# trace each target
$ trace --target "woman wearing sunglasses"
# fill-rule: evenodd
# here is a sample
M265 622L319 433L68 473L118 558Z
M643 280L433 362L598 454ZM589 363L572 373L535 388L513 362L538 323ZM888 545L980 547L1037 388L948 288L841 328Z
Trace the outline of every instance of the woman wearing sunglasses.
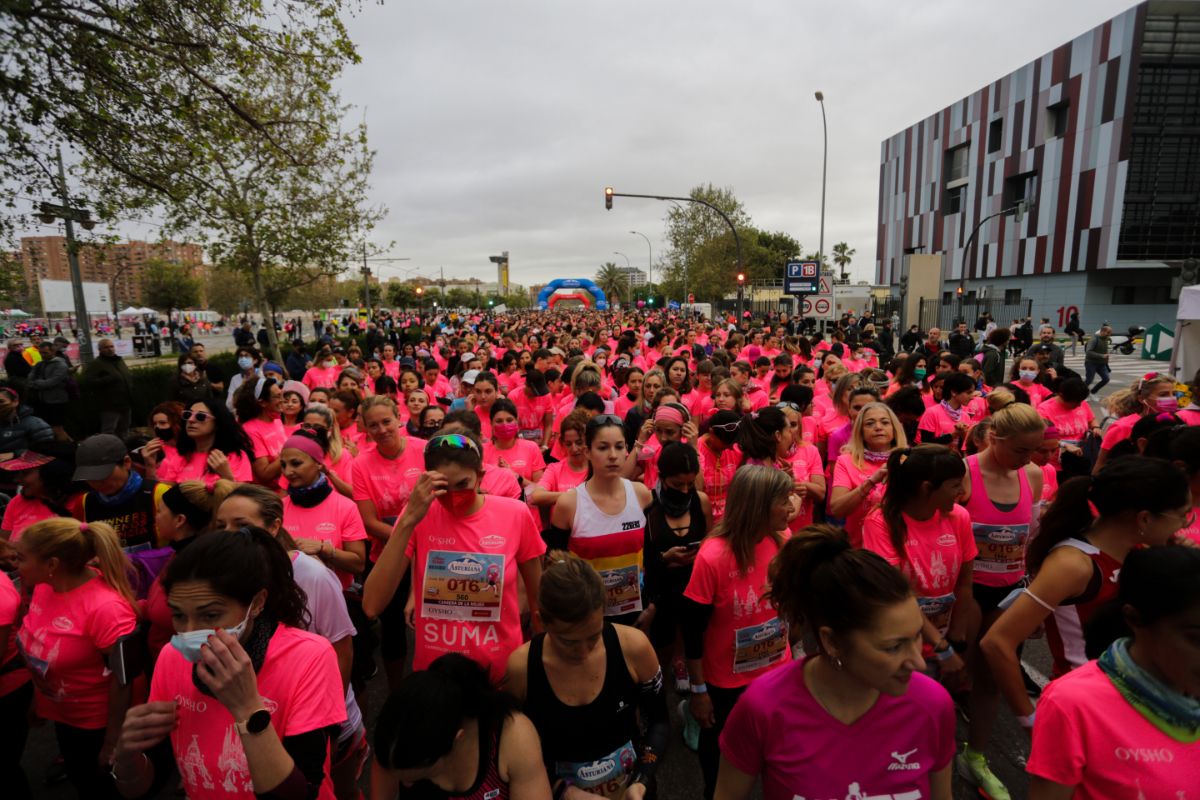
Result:
M735 446L743 419L740 413L730 410L716 411L710 420L706 432L700 437L697 452L699 459L703 490L710 500L714 524L724 516L728 487L741 463L741 454Z
M1048 642L1054 658L1054 678L1086 663L1082 633L1092 616L1117 594L1116 580L1127 555L1136 548L1169 544L1192 513L1188 478L1174 465L1159 459L1130 456L1115 461L1095 476L1071 479L1060 487L1057 498L1041 522L1039 534L1031 540L1026 556L1026 568L1034 577L986 633L980 644L997 683L1024 728L1033 727L1034 709L1023 684L1017 648L1045 622Z
M155 466L151 460L146 461L147 477L171 484L213 476L239 482L250 482L253 478L251 459L253 452L251 442L228 409L220 403L196 402L180 416L185 424L179 435L174 454L165 450L163 460Z
M628 457L621 419L614 415L604 414L592 418L584 431L591 476L584 483L560 496L551 515L551 525L548 535L549 544L556 549L567 549L583 557L599 572L606 585L605 616L615 623L632 624L638 620L644 609L641 587L642 582L644 535L646 520L644 511L652 502L651 491L644 485L621 477Z
M425 445L424 468L376 564L364 584L363 611L375 617L391 605L411 564L413 569L411 621L416 632L413 669L421 671L441 655L460 651L488 668L494 682L502 679L508 657L522 643L517 573L523 579L530 608L535 608L541 572L541 555L547 550L528 507L519 500L480 493L484 462L482 449L474 439L464 434L440 434Z

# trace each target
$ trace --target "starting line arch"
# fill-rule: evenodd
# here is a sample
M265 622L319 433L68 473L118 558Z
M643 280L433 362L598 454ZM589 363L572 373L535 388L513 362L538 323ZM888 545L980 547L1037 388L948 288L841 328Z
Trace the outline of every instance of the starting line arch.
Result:
M538 297L538 308L542 310L551 309L558 302L564 300L579 300L587 307L602 311L608 310L608 303L604 291L592 281L588 279L556 279L549 282L541 291Z

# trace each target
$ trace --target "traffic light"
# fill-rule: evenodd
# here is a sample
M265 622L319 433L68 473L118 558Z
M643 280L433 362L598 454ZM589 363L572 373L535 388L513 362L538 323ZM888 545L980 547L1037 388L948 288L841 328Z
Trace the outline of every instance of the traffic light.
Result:
M613 206L613 193L614 191L612 187L605 187L604 194L605 192L605 206L607 210L611 210Z
M415 291L418 296L423 295L424 292L423 287L418 286Z
M964 290L962 286L961 285L956 288L956 292L957 296L961 298L964 294Z
M654 296L652 295L648 297L648 305L653 306L655 301Z
M488 306L490 307L494 306L494 299L489 298L488 302Z
M1193 258L1189 258L1184 261L1182 265L1180 274L1183 285L1188 286L1194 285L1200 282L1200 260Z
M744 273L737 273L737 281L739 285L744 285L745 281L745 277Z

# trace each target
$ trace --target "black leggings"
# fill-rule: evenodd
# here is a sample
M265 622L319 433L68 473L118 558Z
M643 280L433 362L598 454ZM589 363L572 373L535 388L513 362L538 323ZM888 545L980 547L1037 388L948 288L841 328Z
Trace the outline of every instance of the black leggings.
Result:
M0 763L0 776L6 788L3 794L13 800L26 800L31 797L29 783L20 763L25 748L28 732L28 713L33 694L32 681L27 683L0 698Z
M701 768L705 786L704 793L705 800L713 800L719 770L720 758L719 738L725 724L736 702L746 687L728 689L717 687L708 683L708 693L712 701L715 724L710 728L701 728L697 753Z
M80 798L100 798L104 800L118 797L115 786L107 765L102 767L98 762L107 729L84 729L56 722L55 731L60 753L63 758L68 780L74 786Z
M403 661L407 658L408 644L408 631L404 610L410 594L412 566L410 565L389 603L378 616L381 628L381 654L384 661ZM369 564L363 576L364 584L374 564ZM358 620L354 620L360 636L365 632ZM359 646L356 646L356 662L359 656Z

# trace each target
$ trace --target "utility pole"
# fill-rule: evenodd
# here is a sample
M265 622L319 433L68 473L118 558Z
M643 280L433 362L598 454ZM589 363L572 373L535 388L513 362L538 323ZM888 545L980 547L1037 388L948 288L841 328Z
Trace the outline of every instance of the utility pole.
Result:
M39 219L49 225L58 217L64 221L66 243L75 312L80 361L85 366L93 360L89 317L82 285L82 277L78 259L78 245L74 237L74 222L78 221L85 229L90 230L95 224L88 210L71 207L61 151L58 147L56 157L61 205L42 203L39 208Z
M363 264L361 270L363 276L364 288L364 297L365 305L369 318L371 308L370 279L371 273L368 265L367 248L365 240L363 246Z

